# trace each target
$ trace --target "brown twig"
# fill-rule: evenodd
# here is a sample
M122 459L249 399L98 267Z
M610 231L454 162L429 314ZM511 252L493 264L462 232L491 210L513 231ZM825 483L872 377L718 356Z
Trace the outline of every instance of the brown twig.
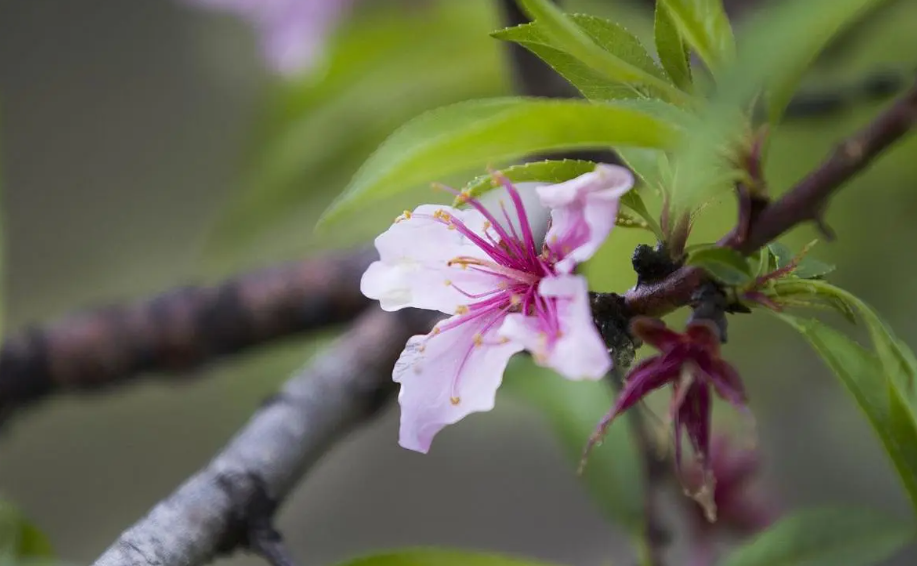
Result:
M391 396L395 388L390 371L409 336L428 331L436 316L424 311L408 310L393 314L373 309L362 315L351 330L289 380L280 393L262 407L217 457L126 531L96 562L96 566L196 566L211 561L216 555L245 548L266 557L276 566L289 566L292 561L270 524L274 512L308 468L334 443L359 424L374 416Z
M137 303L84 311L45 326L28 329L6 338L0 350L0 424L16 410L53 393L64 391L97 391L121 384L140 374L151 372L176 374L277 339L352 319L370 303L359 291L360 275L374 257L374 251L366 250L354 254L312 259L255 272L209 287L182 287Z
M808 221L822 222L822 216L831 196L845 183L869 166L874 159L917 125L917 81L908 92L867 126L837 146L833 153L816 169L778 200L769 205L759 214L746 239L736 249L747 254L765 245L796 225Z

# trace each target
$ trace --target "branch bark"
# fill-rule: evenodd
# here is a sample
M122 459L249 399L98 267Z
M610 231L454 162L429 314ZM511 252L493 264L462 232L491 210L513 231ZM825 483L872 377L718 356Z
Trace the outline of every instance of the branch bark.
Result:
M264 405L226 447L205 467L129 529L95 562L96 566L198 566L220 554L246 547L264 554L262 533L273 511L284 499L303 474L335 442L359 424L374 416L391 396L395 388L391 375L391 369L408 338L414 334L427 332L436 317L430 312L409 310L393 314L372 310L360 317L350 331L290 379L279 394Z
M374 251L367 248L354 254L311 259L247 274L213 286L190 286L176 289L136 303L84 311L45 326L28 329L6 338L0 350L0 424L18 409L57 392L106 390L144 373L176 374L271 341L352 319L371 303L360 293L359 282L362 273L375 256Z

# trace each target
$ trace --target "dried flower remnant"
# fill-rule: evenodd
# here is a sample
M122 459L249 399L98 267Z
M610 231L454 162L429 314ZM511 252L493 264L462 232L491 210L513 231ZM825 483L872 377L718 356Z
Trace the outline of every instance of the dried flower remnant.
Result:
M366 296L379 300L383 310L395 310L408 307L437 310L454 316L439 323L429 335L411 337L394 370L393 379L401 385L401 446L426 453L436 433L473 412L490 410L510 356L527 349L538 364L552 368L569 379L600 379L611 369L611 358L592 320L586 279L573 273L576 264L589 258L612 230L620 197L633 186L633 177L625 168L599 164L594 171L560 184L534 186L541 202L551 209L551 224L543 243L536 241L517 187L504 178L498 178L507 191L516 218L514 223L508 206L501 201L499 214L486 209L477 199L465 197L469 209L424 205L404 214L374 242L381 258L365 272L360 288Z
M669 412L674 428L675 461L677 469L681 474L682 448L682 431L686 433L699 464L704 472L704 481L698 483L693 495L700 502L707 502L710 509L713 475L710 466L710 457L712 403L711 388L719 397L744 410L746 403L745 389L735 368L720 357L720 335L715 323L700 318L688 324L684 334L668 329L661 320L647 317L635 317L631 323L631 333L661 352L657 355L643 360L630 371L613 408L602 420L587 445L583 461L584 466L589 452L603 437L615 418L634 406L651 392L671 384L673 395Z

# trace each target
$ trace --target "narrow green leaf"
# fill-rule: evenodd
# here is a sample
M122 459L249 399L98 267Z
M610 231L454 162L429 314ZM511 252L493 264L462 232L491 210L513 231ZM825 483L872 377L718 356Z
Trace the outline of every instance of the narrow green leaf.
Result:
M498 98L455 104L423 115L405 125L390 137L359 170L350 184L323 216L325 221L364 202L393 195L447 175L506 162L532 153L579 148L607 148L619 145L664 148L672 145L679 133L676 127L645 111L610 103L590 103L585 101L520 98Z
M662 65L670 79L680 88L687 91L692 88L692 77L690 63L690 56L684 41L674 21L665 2L657 1L655 12L654 37L658 56Z
M747 259L738 252L730 248L714 247L706 247L693 252L687 258L687 264L701 267L718 280L728 285L741 285L752 281L752 271Z
M725 566L871 566L894 554L913 540L915 532L913 524L889 518L867 510L843 508L820 508L800 511L783 519L749 542L731 552L720 565Z
M900 399L893 395L889 395L889 387L882 364L877 356L871 353L841 333L814 319L803 319L784 314L776 315L802 333L833 372L842 382L866 416L887 452L904 486L913 507L917 510L917 427L912 419L901 417Z
M339 566L549 566L548 563L532 560L512 557L494 553L484 553L457 549L407 548L370 555L341 563Z
M583 160L565 159L561 160L546 160L511 166L497 171L512 182L536 182L557 183L572 179L594 170L596 166L595 162ZM474 198L478 198L484 194L501 186L493 175L487 174L476 177L463 188L462 193ZM457 198L455 204L460 204L462 198Z
M716 73L733 60L735 53L735 41L730 23L723 9L721 0L658 0L668 9L668 13L681 35L691 46L710 69Z
M666 81L665 74L645 49L638 38L616 23L593 16L576 14L568 16L570 20L598 46L634 69L634 73L642 73L652 78L650 82L620 79L612 81L603 73L591 67L573 55L563 50L554 40L547 25L541 20L491 33L495 38L520 44L543 60L583 93L586 98L597 100L606 100L647 96L667 98L672 85L660 89L657 81Z
M620 57L616 51L610 51L597 44L590 35L571 18L566 16L551 0L518 0L519 4L535 23L539 32L546 37L540 42L555 50L567 54L603 76L608 81L629 84L643 84L664 93L664 98L672 102L687 104L692 99L662 77L662 73L652 73ZM593 29L609 35L609 46L616 50L614 39L619 40L629 34L609 31L621 29L610 22L603 25L600 19L593 18L589 20ZM633 43L625 40L623 51L632 53Z
M512 365L505 386L508 393L518 396L536 407L548 420L571 464L571 471L577 469L584 445L603 415L612 407L614 400L609 388L602 382L571 382L560 378L553 371L536 366L531 360L525 359ZM642 528L642 475L635 447L632 440L630 424L625 418L611 427L602 445L594 450L582 477L594 500L612 522L636 533Z

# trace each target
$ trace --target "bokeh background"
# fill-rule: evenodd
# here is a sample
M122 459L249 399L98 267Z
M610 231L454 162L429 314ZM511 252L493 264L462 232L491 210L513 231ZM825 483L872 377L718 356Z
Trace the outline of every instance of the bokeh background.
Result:
M137 298L181 283L216 280L230 273L357 244L383 229L394 213L417 202L406 197L314 233L315 220L374 146L400 123L426 109L454 101L510 92L505 55L487 33L500 25L492 1L466 0L363 2L333 36L325 63L308 78L285 84L263 65L251 28L231 16L202 11L173 0L0 0L0 138L7 246L7 329L55 317L76 308ZM630 563L626 540L589 499L542 416L510 392L500 396L497 410L471 418L441 434L432 453L424 457L397 448L397 408L333 449L283 507L279 523L295 555L308 564L328 564L374 549L410 545L451 545L511 552L577 566ZM0 435L0 495L19 506L49 535L61 559L77 564L91 562L117 535L210 458L267 396L329 336L287 341L176 381L146 380L103 396L57 398L17 417ZM907 505L883 452L852 401L804 343L768 316L734 317L727 354L742 370L758 421L757 442L767 457L763 483L787 509L816 504L860 504L904 516ZM841 237L813 253L840 266L833 280L871 302L910 344L917 344L914 243L917 233L917 138L900 145L834 199L827 219ZM875 70L910 75L917 66L917 1L898 0L845 37L805 79L807 90L840 92ZM880 106L866 101L828 116L794 119L778 131L767 176L777 193L815 164L840 137L865 121ZM589 275L600 289L622 291L635 283L627 258L645 234L619 230L594 262ZM651 33L650 12L638 2L569 1L574 9L618 17L639 35ZM695 236L713 238L729 226L733 204L727 199L708 208ZM797 247L817 236L807 225L785 240ZM914 551L889 563L914 564ZM256 563L242 555L232 562Z

